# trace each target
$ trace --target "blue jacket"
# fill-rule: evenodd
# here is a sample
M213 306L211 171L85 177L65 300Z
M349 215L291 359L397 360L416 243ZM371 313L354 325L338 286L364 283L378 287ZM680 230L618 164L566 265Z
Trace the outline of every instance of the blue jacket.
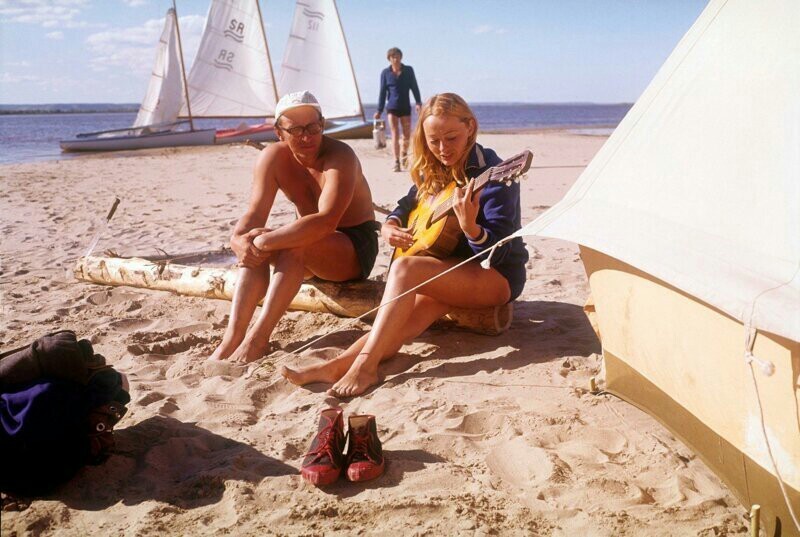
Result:
M459 258L467 258L482 252L486 252L501 239L510 235L521 228L520 186L517 181L508 186L503 183L490 181L480 192L480 207L476 221L485 231L484 236L478 238L476 242L469 241L463 234L453 255ZM508 280L512 293L512 300L521 293L526 279L525 263L529 260L528 253L521 238L517 237L496 249L491 259L491 266L497 270ZM466 167L466 173L469 178L475 178L492 166L499 165L503 161L495 152L476 143L471 150ZM412 186L407 195L398 201L398 206L386 219L393 218L399 221L403 227L408 226L408 216L417 203L417 186Z
M382 113L385 109L399 111L406 111L410 114L411 108L409 96L409 90L413 93L415 100L417 104L422 104L419 90L413 68L407 65L403 65L400 75L395 75L390 66L381 71L379 100L378 103L378 113Z

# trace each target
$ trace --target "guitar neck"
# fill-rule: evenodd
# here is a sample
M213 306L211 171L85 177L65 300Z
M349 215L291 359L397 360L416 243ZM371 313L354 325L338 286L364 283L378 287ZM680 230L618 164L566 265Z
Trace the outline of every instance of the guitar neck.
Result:
M533 157L532 151L526 150L521 153L493 167L486 170L474 179L473 193L476 193L486 186L489 181L509 182L529 170ZM436 222L447 216L453 208L456 201L455 196L455 192L447 198L443 200L434 210L431 215L430 224Z
M435 223L448 215L452 211L455 200L455 193L444 200L441 203L433 212L431 218L431 223ZM473 193L479 192L489 182L489 178L491 174L491 170L487 170L475 179L473 189Z

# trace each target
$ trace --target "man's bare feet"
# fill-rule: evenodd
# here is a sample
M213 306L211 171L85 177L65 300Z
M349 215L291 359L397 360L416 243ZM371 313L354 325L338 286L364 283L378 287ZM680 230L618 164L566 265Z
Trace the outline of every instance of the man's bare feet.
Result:
M373 366L360 358L368 356L365 352L358 355L357 359L339 381L335 383L327 393L339 397L353 397L362 394L369 388L379 382L377 364Z
M209 360L214 360L218 361L227 359L234 353L241 342L242 338L230 338L225 335L222 341L209 358Z
M294 367L282 366L279 373L290 382L299 386L319 382L328 383L332 384L338 381L347 371L353 360L344 357L338 357L321 364L303 367Z
M247 364L263 357L271 347L270 342L268 341L258 341L251 337L247 337L230 356L230 360L238 364Z

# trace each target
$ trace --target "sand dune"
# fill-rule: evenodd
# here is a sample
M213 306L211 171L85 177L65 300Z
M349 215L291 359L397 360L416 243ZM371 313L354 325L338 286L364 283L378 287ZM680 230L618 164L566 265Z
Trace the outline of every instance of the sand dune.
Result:
M246 203L255 151L244 146L143 152L0 167L2 230L0 349L12 348L57 328L73 328L130 379L132 403L117 432L117 452L103 466L88 467L49 497L5 504L2 520L2 535L326 534L465 535L745 535L744 509L699 459L650 417L613 397L588 394L588 378L600 374L600 346L581 308L589 291L576 246L552 239L529 240L529 279L510 330L497 338L433 328L380 369L387 381L362 397L343 402L326 395L324 384L297 388L283 380L270 365L253 377L205 375L202 362L220 340L230 304L130 288L110 288L73 281L66 273L92 237L91 217L104 215L116 194L123 202L98 247L125 255L188 252L222 246ZM386 474L375 482L358 485L342 482L321 491L302 482L298 469L322 408L341 405L347 414L375 413L388 460ZM537 155L523 189L523 219L529 221L560 199L605 139L545 131L521 135L484 135L478 140L506 157L528 147ZM290 351L344 323L331 315L289 312L278 327L270 363L327 359L358 336L367 324L345 329L297 357ZM377 204L389 207L408 189L408 176L389 172L391 161L367 141L351 142L360 155ZM280 199L271 222L281 225L294 217L288 202ZM390 250L384 247L372 277L387 271Z

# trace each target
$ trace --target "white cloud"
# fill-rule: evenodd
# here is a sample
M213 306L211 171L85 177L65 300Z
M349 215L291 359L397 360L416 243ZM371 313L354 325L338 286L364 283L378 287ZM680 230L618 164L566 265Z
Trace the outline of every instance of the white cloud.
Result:
M493 25L484 24L473 28L472 32L477 35L490 33L500 35L504 34L508 31L503 28L493 26Z
M35 24L47 28L59 27L64 28L77 28L90 26L86 22L77 20L77 16L81 13L82 8L88 6L90 0L0 0L0 21L4 23L12 23Z
M38 82L41 80L40 77L32 75L20 75L4 72L0 74L0 83L7 84L14 84L23 83Z
M130 7L137 7L148 4L150 2L147 0L123 0L121 1Z
M142 73L149 73L152 68L156 47L164 25L164 19L150 19L138 27L118 28L92 34L85 40L93 56L90 60L90 64L93 70L100 71L121 67L133 72ZM205 17L198 15L190 15L179 18L183 49L187 62L187 68L199 44L200 34L204 25Z
M46 34L46 37L50 39L57 40L62 40L64 36L63 32L59 31L53 31L55 32L50 32Z

